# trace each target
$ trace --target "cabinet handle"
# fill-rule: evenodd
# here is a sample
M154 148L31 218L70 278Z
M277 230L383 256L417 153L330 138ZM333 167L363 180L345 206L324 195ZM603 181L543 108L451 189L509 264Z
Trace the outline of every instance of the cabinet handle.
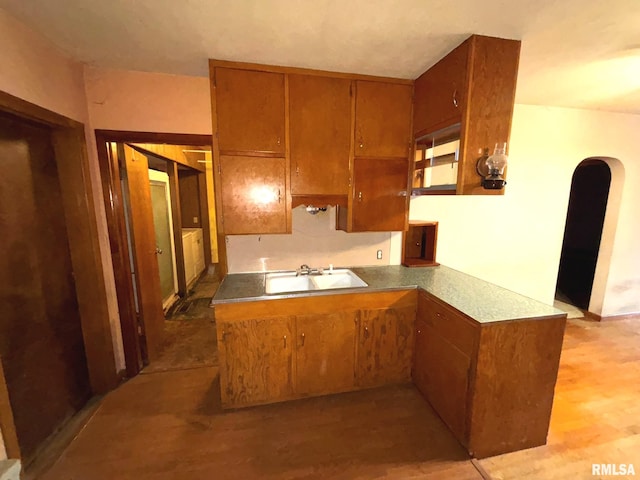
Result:
M278 192L278 203L281 203L281 190L279 187Z
M301 342L302 340L301 346L304 346L305 342L305 333L302 333L301 336Z
M359 192L358 193L358 201L361 202L362 202L363 196L361 191Z
M221 337L222 337L222 341L226 341L226 336L229 335L229 332L223 331Z
M364 331L364 338L367 339L368 339L369 335L369 331L367 326L365 326Z
M277 145L279 146L281 143L281 141L280 137L277 137Z
M300 167L296 166L296 170L295 171L296 175L299 175L299 168Z
M458 108L457 89L454 89L453 96L452 95L452 100L454 107Z
M283 348L286 349L287 345L287 336L285 335L284 334L283 339L284 344Z

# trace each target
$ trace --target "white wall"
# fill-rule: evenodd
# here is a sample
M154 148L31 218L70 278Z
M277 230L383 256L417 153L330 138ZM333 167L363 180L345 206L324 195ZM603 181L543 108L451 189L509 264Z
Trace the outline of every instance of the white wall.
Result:
M314 267L326 267L332 263L335 267L400 264L401 251L400 234L387 232L348 233L335 230L335 207L330 207L327 211L312 215L307 213L304 206L293 209L292 222L292 235L234 235L226 236L229 273L274 270L292 270L304 264ZM377 250L382 250L383 256L382 260L377 259Z
M640 200L640 189L634 186L640 182L640 143L636 140L640 127L640 116L574 109L521 105L515 107L509 151L508 185L504 196L424 196L411 199L410 220L439 220L437 256L439 262L547 303L553 302L572 175L576 166L588 157L612 157L620 161L617 168L614 161L612 189L617 191L608 207L619 210L611 228L605 228L600 252L610 252L610 265L607 279L594 286L603 290L601 310L593 312L604 316L640 312L640 217L636 214Z

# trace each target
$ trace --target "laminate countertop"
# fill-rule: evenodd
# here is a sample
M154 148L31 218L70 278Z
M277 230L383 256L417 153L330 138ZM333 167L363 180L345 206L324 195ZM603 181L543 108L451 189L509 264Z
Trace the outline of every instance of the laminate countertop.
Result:
M253 273L227 274L211 301L211 306L228 303L324 295L393 290L422 289L436 297L480 323L488 323L533 318L545 318L563 316L567 314L546 304L445 266L441 265L432 267L410 268L402 266L358 267L347 267L365 281L369 287L322 290L274 294L265 294L265 272Z

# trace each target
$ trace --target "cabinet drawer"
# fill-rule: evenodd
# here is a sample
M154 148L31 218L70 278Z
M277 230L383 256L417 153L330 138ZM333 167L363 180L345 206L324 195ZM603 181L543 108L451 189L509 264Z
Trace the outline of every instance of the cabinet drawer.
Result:
M434 328L446 339L463 352L470 356L474 352L479 332L479 328L455 309L421 292L419 295L418 306L418 318L422 319L425 323Z

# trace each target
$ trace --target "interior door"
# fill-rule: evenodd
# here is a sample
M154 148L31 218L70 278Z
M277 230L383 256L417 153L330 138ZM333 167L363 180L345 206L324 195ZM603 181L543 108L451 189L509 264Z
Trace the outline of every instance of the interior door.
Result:
M129 231L133 255L133 273L137 298L138 313L143 331L144 340L149 361L153 361L158 357L162 345L164 330L164 316L162 304L162 292L158 262L155 231L150 187L148 162L146 156L123 144L118 144L118 157L124 160L125 167Z
M178 289L175 255L174 237L168 174L154 170L149 170L150 188L157 251L157 255L163 304L164 308L168 307L176 297Z
M3 171L0 177L0 250L0 351L16 433L9 438L10 431L3 431L10 456L21 454L23 464L28 464L44 441L73 414L81 409L91 394L84 344L57 165L49 128L11 116L0 114L0 161Z

